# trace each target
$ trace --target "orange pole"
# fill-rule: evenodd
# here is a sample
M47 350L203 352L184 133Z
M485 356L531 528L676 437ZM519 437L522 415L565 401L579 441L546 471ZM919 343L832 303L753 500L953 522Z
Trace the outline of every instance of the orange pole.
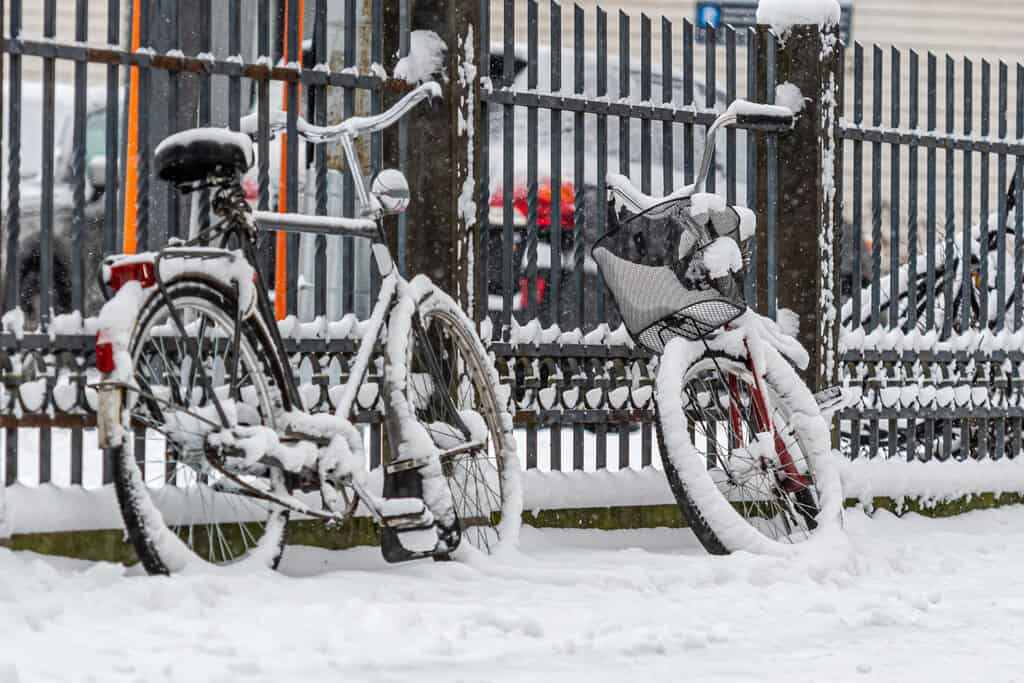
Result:
M136 254L137 246L137 172L138 144L139 88L139 76L138 67L131 67L130 72L129 103L125 179L125 198L123 232L123 253ZM134 0L132 29L130 41L133 53L139 48L139 32L140 0Z
M288 313L286 308L288 280L287 265L287 233L279 230L276 235L275 280L275 315L278 320L284 319ZM281 157L279 183L278 210L281 213L287 212L287 199L290 189L287 184L287 134L281 134ZM298 60L301 67L302 54L301 46L304 33L304 0L298 0L298 27L297 34L299 38ZM288 49L288 28L285 21L283 27L283 58L287 61ZM287 111L287 86L282 89L282 111ZM297 114L301 113L301 85L299 83L297 100L298 108ZM291 0L285 0L285 17L288 17L288 5Z

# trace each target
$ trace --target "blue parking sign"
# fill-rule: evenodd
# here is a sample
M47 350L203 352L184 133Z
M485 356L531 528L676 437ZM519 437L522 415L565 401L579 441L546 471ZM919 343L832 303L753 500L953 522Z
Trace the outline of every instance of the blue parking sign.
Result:
M721 22L721 9L718 3L708 2L699 2L697 8L697 28L717 28Z

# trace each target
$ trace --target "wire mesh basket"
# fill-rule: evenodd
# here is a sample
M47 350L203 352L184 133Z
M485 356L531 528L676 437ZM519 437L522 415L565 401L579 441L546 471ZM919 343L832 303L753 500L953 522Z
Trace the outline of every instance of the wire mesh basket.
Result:
M730 207L712 208L702 205L696 212L689 197L659 207L657 211L631 215L625 208L617 214L611 201L608 213L609 231L594 243L592 255L617 306L627 329L636 343L655 353L661 353L668 342L676 336L694 340L703 338L741 315L746 308L743 284L750 257L750 240L741 240L739 214ZM706 249L719 237L729 237L737 241L742 259L742 268L719 277L712 277L704 258Z

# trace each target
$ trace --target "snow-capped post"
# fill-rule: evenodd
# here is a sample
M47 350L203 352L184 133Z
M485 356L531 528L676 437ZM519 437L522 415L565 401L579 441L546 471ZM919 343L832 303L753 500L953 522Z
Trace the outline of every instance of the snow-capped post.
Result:
M478 90L476 33L480 24L480 3L452 0L384 0L384 55L393 63L392 77L414 83L432 79L442 84L443 97L427 106L416 107L407 117L407 132L404 144L398 135L385 136L385 157L388 166L397 167L402 143L406 146L403 170L409 182L412 199L407 213L406 266L408 276L424 273L468 309L472 304L472 250L476 209L473 201L474 175L473 160L480 158ZM407 56L398 59L403 20L410 29ZM408 17L402 18L402 6L407 7Z
M835 134L837 91L837 70L841 68L838 33L840 8L836 0L760 0L757 16L764 38L769 27L777 36L775 104L784 104L798 113L793 131L778 136L777 259L777 307L794 312L799 323L798 337L812 357L803 377L816 392L837 382L836 354L838 339L836 315L838 251L832 248L838 241L836 219L835 174L842 171L836 167ZM765 188L767 174L764 153L758 155L760 169L758 185Z

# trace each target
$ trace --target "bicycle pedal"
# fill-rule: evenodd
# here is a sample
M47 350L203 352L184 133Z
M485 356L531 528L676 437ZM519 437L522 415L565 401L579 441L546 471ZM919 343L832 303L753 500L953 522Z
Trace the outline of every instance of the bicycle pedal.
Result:
M384 500L378 511L381 517L381 525L399 531L411 531L434 528L434 520L433 516L422 500L415 498L396 498Z
M846 407L847 397L844 393L841 387L834 386L825 389L814 394L814 398L821 413L825 415L829 415Z

